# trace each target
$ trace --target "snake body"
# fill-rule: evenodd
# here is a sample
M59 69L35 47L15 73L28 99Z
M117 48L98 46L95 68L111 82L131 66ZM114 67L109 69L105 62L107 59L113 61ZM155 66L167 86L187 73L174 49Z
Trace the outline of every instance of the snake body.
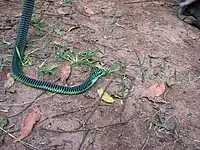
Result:
M79 94L86 91L87 90L92 86L95 84L98 79L99 78L105 74L105 70L104 69L96 68L92 71L87 79L81 84L77 86L68 86L60 85L53 83L45 81L34 79L29 77L24 74L22 69L23 67L21 57L23 58L25 47L28 31L33 11L34 5L35 0L24 0L22 10L22 15L20 19L17 35L15 42L12 59L11 70L12 76L18 81L26 85L36 88L42 89L53 92L57 93L66 94Z

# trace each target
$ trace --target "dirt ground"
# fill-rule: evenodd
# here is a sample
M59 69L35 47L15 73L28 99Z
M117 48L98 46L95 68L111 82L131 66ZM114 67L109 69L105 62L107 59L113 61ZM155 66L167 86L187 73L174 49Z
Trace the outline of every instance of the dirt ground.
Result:
M24 150L29 149L52 150L200 150L200 52L200 31L193 27L179 20L176 15L178 1L166 0L153 1L109 0L102 0L98 1L92 0L72 0L72 4L67 4L62 1L44 0L38 0L33 14L44 21L43 31L39 31L31 25L28 40L34 42L27 46L26 54L38 48L33 57L37 62L32 66L23 68L27 75L33 77L37 77L38 66L46 60L47 64L53 62L60 63L54 56L52 43L58 43L73 49L83 50L87 49L98 50L99 65L109 67L117 61L122 67L119 71L100 78L92 88L80 95L68 95L54 94L26 86L17 81L6 93L4 87L10 67L11 55L14 41L16 36L17 26L21 10L20 0L0 1L0 13L1 17L0 30L0 39L10 43L0 45L1 54L0 89L0 114L8 116L9 124L6 129L10 133L15 136L19 135L19 130L23 119L29 110L38 105L42 113L42 118L35 126L31 135L22 140L35 147L29 147L20 143L13 143L13 139L9 136L1 133L0 150ZM150 99L142 95L146 88L161 81L169 81L170 77L174 79L173 86L167 87L163 95L155 99ZM78 84L86 79L88 71L82 68L74 68L68 82L70 84ZM112 95L117 92L122 94L114 98L115 102L111 104L100 101L96 89L106 87L106 92ZM53 29L56 23L60 23L62 35L56 34ZM52 82L59 77L59 73L49 76L44 79ZM41 56L49 56L44 58Z

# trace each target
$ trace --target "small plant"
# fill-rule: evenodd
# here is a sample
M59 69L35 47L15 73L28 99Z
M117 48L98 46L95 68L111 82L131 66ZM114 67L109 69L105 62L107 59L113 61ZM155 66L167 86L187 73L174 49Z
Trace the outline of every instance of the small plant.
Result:
M120 70L120 65L114 64L110 67L110 68L106 70L106 74L110 74L119 70Z
M64 3L72 3L72 0L64 0Z
M5 56L7 57L0 58L0 70L1 70L5 67L10 67L11 62L11 58L8 57L10 56Z
M61 27L59 23L57 23L54 28L54 32L59 35L62 35Z
M39 80L43 80L43 75L46 74L51 75L56 73L56 68L59 66L56 64L51 65L50 67L46 67L42 69L41 68L38 74L38 76Z
M8 124L9 122L6 116L4 115L0 115L0 127L4 129ZM1 134L1 130L0 132Z
M43 30L45 23L42 19L43 18L39 18L35 16L33 16L31 21L31 25L38 30L41 31Z
M98 51L88 50L82 51L76 50L72 50L68 48L64 47L60 45L55 45L54 48L54 52L56 57L69 61L72 66L85 66L90 67L90 68L94 66L94 64L96 61L91 58L94 56L96 56L97 52Z
M36 41L34 40L29 40L31 41L27 41L26 46L29 48L27 49L34 48L35 50L37 43L36 45Z
M188 113L187 116L188 119L191 119L195 116L191 113Z
M97 51L93 50L88 50L82 51L70 49L63 46L59 44L55 44L53 48L54 49L54 53L56 57L63 59L67 61L73 66L85 66L90 68L94 68L97 61L92 58L97 55ZM111 67L105 70L105 74L110 74L117 71L121 68L120 65L121 64L113 64Z
M34 61L32 57L28 57L28 56L24 58L22 58L21 54L18 48L19 47L16 47L16 51L19 58L23 66L32 66Z

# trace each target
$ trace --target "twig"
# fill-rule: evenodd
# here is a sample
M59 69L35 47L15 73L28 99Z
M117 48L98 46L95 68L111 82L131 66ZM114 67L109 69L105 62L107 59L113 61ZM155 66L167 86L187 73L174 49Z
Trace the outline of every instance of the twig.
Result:
M92 128L86 129L86 131L82 140L78 148L78 150L81 150L82 145L83 145L85 140L87 136L91 130L95 130L109 127L113 126L126 125L130 120L130 118L133 119L131 118L133 117L130 117L127 121L117 123L105 125L104 126L100 126Z
M62 130L64 129L56 130L52 130L44 128L39 128L42 130L44 130L48 132L59 133L75 133L79 132L88 131L88 130L90 131L100 129L106 128L114 126L125 125L128 123L138 115L138 113L131 115L131 117L125 121L111 124L100 126L90 128L86 129L71 130Z
M87 130L85 129L81 129L75 130L77 129L73 130L66 130L60 129L56 130L48 129L41 127L40 129L47 132L57 133L61 134L59 133L74 133L83 132Z
M81 150L82 147L88 134L89 134L90 130L87 130L84 135L80 144L78 148L78 150Z
M0 109L0 112L7 113L8 113L8 110L2 109Z
M142 75L141 73L142 79L142 83L143 83L145 79L145 75L143 65L145 60L145 56L143 61L144 62L142 62L138 53L136 49L134 49L136 55L138 60L139 65L138 65L140 68Z
M70 110L72 109L68 110L64 110L63 109L64 113L57 114L51 117L51 118L55 118L59 117L64 116L75 113L85 110L89 108L94 108L90 106L88 106L83 108L79 108L76 110Z
M101 99L105 92L108 87L112 81L112 78L107 84L103 91L102 95L101 95L96 104L95 104L91 107L95 106L91 113L90 114L86 119L84 125L87 124L91 117L92 117L99 106L101 102ZM78 150L81 150L82 145L83 145L86 138L89 132L90 131L92 131L86 127L88 129L85 129L85 134L78 148ZM78 129L82 127L80 126L79 126Z
M124 125L128 123L131 119L128 119L127 121L115 123L101 126L99 126L91 128L85 129L71 130L65 130L61 129L57 130L53 130L44 128L39 128L42 130L44 130L48 132L57 133L74 133L88 131L89 130L90 131L100 129L106 128L114 126Z
M37 51L41 49L37 48L33 50L25 55L24 60L27 59L28 56Z
M110 80L105 87L102 94L95 105L97 106L95 107L94 108L91 113L88 117L85 122L87 123L94 114L101 102L101 99L108 87L111 83L113 79L110 79ZM93 107L93 106L92 105L92 107Z
M195 82L199 80L200 80L200 76L199 76L195 79L194 79L191 81L189 82Z
M120 116L120 121L122 121L122 116L121 116L125 109L126 104L127 100L131 94L132 91L131 90L134 84L134 82L135 81L131 80L131 84L129 88L128 89L127 93L125 95L126 87L125 89L124 77L122 77L121 81L122 79L122 99L123 103L122 108L119 114Z
M51 95L47 97L45 97L37 98L41 96L41 95L36 97L34 100L26 102L22 103L12 104L7 105L5 104L0 104L0 106L14 107L21 107L21 106L29 104L33 102L34 101L34 102L38 101L42 99L46 99L51 97L55 95L57 93L55 93L51 94ZM44 90L43 92L45 92ZM40 94L42 94L41 92Z
M34 150L40 150L40 149L28 143L21 140L19 142L25 146ZM1 127L0 126L0 130L1 130L5 133L7 134L14 139L17 140L17 138L13 135L9 133L9 132L5 130Z
M189 135L182 132L179 132L183 135L181 136L184 136L191 140L195 142L200 143L200 139L198 140L199 139L194 139L194 138L189 136Z
M3 27L5 28L0 28L0 30L9 30L13 28L11 27Z
M95 131L93 138L91 142L89 142L88 146L85 148L88 149L95 149L94 146L95 139L98 131ZM92 134L92 133L91 132L91 134ZM90 147L91 147L92 148L90 148Z
M144 149L146 146L148 142L149 138L149 134L148 134L144 144L143 145L141 149L141 150L145 150Z
M10 118L14 117L20 114L31 106L34 102L38 100L38 98L46 92L47 91L42 91L37 97L28 104L28 106L27 106L19 112L13 115L7 117ZM53 82L57 82L59 79L60 81L60 77L58 78ZM51 96L55 95L57 93L53 93Z
M139 3L152 2L152 0L144 0L142 1L138 1L128 2L124 2L124 4L135 4Z

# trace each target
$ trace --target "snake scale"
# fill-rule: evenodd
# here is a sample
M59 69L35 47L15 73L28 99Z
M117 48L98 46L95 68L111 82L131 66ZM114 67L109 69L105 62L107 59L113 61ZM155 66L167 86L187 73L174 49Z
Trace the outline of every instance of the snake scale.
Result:
M12 76L18 81L26 85L36 88L42 89L53 92L63 94L79 94L86 91L95 84L98 79L102 76L105 75L105 70L103 69L98 68L94 68L92 72L90 73L88 78L81 84L77 86L68 86L60 85L53 83L45 81L34 79L29 77L24 74L22 69L23 67L21 57L23 59L26 42L28 32L30 23L32 17L34 5L35 0L24 0L22 8L22 14L20 20L14 47L12 59L11 70Z

